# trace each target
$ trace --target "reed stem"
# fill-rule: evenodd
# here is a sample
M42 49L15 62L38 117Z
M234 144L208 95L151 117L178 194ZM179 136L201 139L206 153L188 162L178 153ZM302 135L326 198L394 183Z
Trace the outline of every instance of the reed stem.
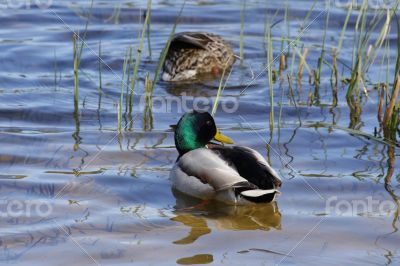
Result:
M146 27L147 27L150 16L150 15L152 0L148 0L147 2L147 6L146 15L141 34L141 38L140 38L136 55L135 64L132 81L130 93L129 107L129 111L130 115L132 113L133 99L133 95L136 83L138 71L140 63L141 54L142 54L143 43L146 31Z
M154 87L158 80L159 76L160 73L163 67L166 57L167 54L169 50L170 45L175 33L176 27L178 23L186 3L186 0L184 0L184 1L179 12L171 31L167 42L164 49L161 54L160 57L159 62L156 69L154 76L153 81L151 84L152 88L153 91L154 89Z
M242 9L240 15L241 22L240 31L240 64L243 65L244 53L244 20L246 4L246 1L243 0L242 3Z
M271 38L271 32L272 30L270 25L269 24L267 33L268 47L267 51L268 77L269 88L270 104L269 123L271 134L272 134L274 127L274 102L273 81L272 73L273 57L273 48Z

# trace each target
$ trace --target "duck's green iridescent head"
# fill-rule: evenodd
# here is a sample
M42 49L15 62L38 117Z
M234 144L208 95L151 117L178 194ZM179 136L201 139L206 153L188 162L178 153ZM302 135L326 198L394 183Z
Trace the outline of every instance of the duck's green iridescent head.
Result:
M203 148L213 139L225 143L232 144L233 142L229 137L222 135L219 131L216 126L213 117L207 112L203 112L193 111L187 113L182 116L177 125L175 131L175 145L180 155L182 155L189 151L199 148Z

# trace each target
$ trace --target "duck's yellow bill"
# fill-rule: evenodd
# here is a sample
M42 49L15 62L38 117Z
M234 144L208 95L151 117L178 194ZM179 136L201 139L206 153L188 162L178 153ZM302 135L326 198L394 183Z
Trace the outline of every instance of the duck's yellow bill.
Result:
M217 129L216 136L215 134L214 139L220 142L228 144L232 144L234 143L232 139L229 137L222 134L221 133L219 129Z

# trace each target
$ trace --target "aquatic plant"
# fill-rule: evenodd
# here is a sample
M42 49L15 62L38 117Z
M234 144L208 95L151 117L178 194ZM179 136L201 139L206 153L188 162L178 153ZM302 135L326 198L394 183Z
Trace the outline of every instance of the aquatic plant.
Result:
M330 15L329 8L326 15L325 26L322 42L321 53L321 54L319 58L318 59L318 65L315 80L315 84L316 90L318 90L320 85L322 72L323 63L325 59L325 55L326 37L327 29L329 25L329 19ZM316 94L319 99L319 93L315 93L315 96Z
M385 111L384 117L382 123L383 128L384 132L384 137L391 140L395 140L396 138L396 133L399 123L399 111L400 106L398 102L397 101L398 96L400 87L400 73L398 73L396 77L394 85L390 99L390 101Z
M142 53L143 43L146 31L146 29L149 23L149 22L152 0L148 0L147 3L147 8L145 18L142 29L141 33L141 37L139 40L136 56L133 74L132 82L130 91L129 102L129 111L130 115L132 113L133 97L135 87L139 68L141 55Z
M358 94L361 87L366 95L367 93L365 86L365 74L368 70L369 66L374 62L376 56L388 34L390 23L399 5L399 0L391 9L383 10L376 10L372 19L368 19L368 23L367 25L368 4L368 0L363 0L356 22L354 30L351 76L346 96L348 97L354 93L354 89L357 89L356 93ZM385 20L381 29L378 37L373 45L368 44L372 34L381 23L382 20Z
M153 128L153 116L152 112L153 102L152 98L153 96L153 86L152 86L149 73L147 73L145 77L145 106L143 118L143 130L146 131L151 131Z
M244 20L246 5L246 1L242 1L242 8L240 14L240 23L241 21L240 30L240 40L239 44L240 48L240 62L241 66L243 64L244 54Z
M227 63L230 62L230 57L226 62L225 67L224 65L223 71L221 76L219 85L216 98L212 109L211 115L214 116L217 110L218 105L219 103L220 97L225 88L231 74L233 68L231 68L228 76L224 83L223 83L227 67Z
M78 54L78 45L77 41L78 37L75 33L73 36L73 63L74 83L74 103L75 111L77 111L79 104L79 76L78 72L79 70L80 58Z
M273 88L272 67L274 59L273 56L273 49L271 37L271 32L272 28L273 27L269 26L267 32L267 39L268 43L267 48L267 61L268 67L267 69L269 90L270 106L269 121L270 131L273 132L274 126L274 97Z
M128 49L125 55L124 60L123 67L123 71L121 83L120 96L120 100L118 104L117 105L118 111L117 109L118 117L118 132L121 133L122 131L122 111L124 92L125 82L125 78L127 70L128 63L129 57L129 50L131 49Z
M169 37L164 49L161 54L159 60L154 76L152 84L153 87L157 83L159 76L160 73L164 64L170 45L176 30L176 27L178 23L186 3L186 0L185 0L182 5L174 24L172 27Z

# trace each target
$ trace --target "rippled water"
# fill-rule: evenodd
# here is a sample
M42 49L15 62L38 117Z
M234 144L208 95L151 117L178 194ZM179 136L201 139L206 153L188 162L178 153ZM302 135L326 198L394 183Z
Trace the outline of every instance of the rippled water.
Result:
M240 95L241 91L266 67L264 36L265 15L275 22L284 17L285 7L283 1L248 1L245 9L244 63L236 63L216 117L217 125L238 143L254 148L267 157L283 178L282 194L274 204L251 206L225 206L214 203L193 208L198 202L172 191L168 180L169 172L177 156L170 127L183 114L176 104L168 112L155 102L182 95L190 108L195 97L214 99L219 81L172 85L161 82L155 86L152 111L143 99L145 73L154 73L160 52L168 37L182 3L168 1L153 1L150 34L151 56L145 40L132 114L123 116L123 134L117 135L117 105L120 95L123 60L129 45L136 51L146 3L131 1L94 1L80 68L80 98L78 111L74 112L72 31L83 33L89 12L90 1L53 1L48 9L20 4L0 9L0 70L0 211L0 263L28 265L54 265L127 264L161 265L210 263L217 265L333 265L398 264L400 260L398 205L399 183L398 148L372 137L378 124L376 114L378 93L371 84L382 81L381 63L372 66L367 86L369 98L364 97L361 104L350 110L345 99L346 85L340 85L338 106L333 107L329 67L324 66L320 97L313 106L307 105L309 92L314 90L305 73L301 89L295 85L296 107L290 99L287 81L275 82L275 130L270 133L269 122L270 103L267 78L264 72ZM176 31L209 31L225 36L239 55L239 42L241 3L230 1L188 1ZM316 69L325 25L325 5L320 1L310 16L310 25L301 39L309 49L307 64ZM288 25L282 22L273 29L272 36L279 38L289 30L291 39L295 36L313 1L294 1L288 1ZM331 62L330 49L336 47L347 9L333 5L327 33L327 61ZM351 64L353 33L350 29L346 33L341 54L341 64ZM395 58L396 30L389 33L391 57ZM101 77L103 94L99 97L99 44L101 40ZM222 106L238 103L238 110L232 114L223 111ZM357 12L350 18L349 27L354 28ZM340 64L340 73L349 78L348 70ZM275 57L280 49L280 42L274 42ZM356 133L348 128L364 131L368 136Z

